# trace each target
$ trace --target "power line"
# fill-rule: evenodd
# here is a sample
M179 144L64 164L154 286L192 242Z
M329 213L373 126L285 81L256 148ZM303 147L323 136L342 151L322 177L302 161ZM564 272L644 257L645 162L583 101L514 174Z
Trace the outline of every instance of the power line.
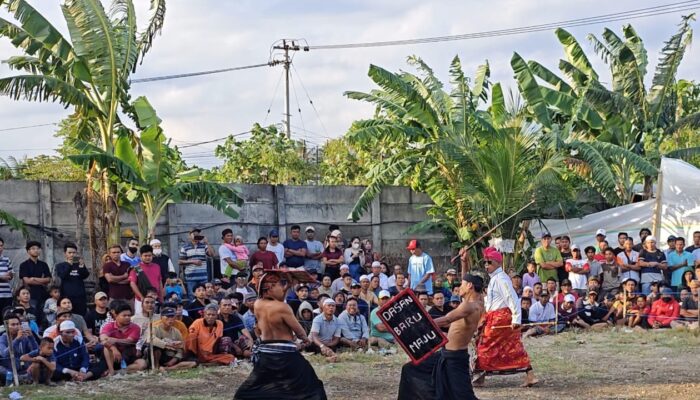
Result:
M657 6L595 16L536 25L532 25L514 28L477 32L457 35L442 36L422 38L386 41L306 46L302 50L323 50L380 47L431 43L474 39L513 35L551 30L557 28L562 28L592 25L623 20L635 19L694 10L700 6L700 1L686 1Z
M188 73L177 74L173 75L157 76L153 77L143 78L134 79L129 82L134 83L143 83L157 81L176 79L205 75L216 74L233 71L249 69L262 67L267 66L273 67L281 62L275 60L265 63L220 69Z
M325 134L328 135L325 125L324 125L319 113L310 97L309 93L304 84L298 71L294 65L292 63L292 67L297 76L302 88L304 91L308 100L314 111Z
M27 129L32 128L48 126L54 126L58 124L54 123L46 123L44 124L31 125L23 126L6 128L2 128L1 127L0 132L11 131Z
M214 143L220 141L225 140L230 137L236 137L251 133L251 131L246 131L240 133L229 135L219 138L206 141L192 143L187 145L179 146L177 147L180 149L188 148L197 146L205 144Z

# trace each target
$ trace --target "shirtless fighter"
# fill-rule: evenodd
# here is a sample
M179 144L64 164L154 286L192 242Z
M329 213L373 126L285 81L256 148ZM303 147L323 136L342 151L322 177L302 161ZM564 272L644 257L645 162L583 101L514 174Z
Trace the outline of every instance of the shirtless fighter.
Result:
M294 340L299 339L305 344L310 343L306 333L293 314L289 305L284 302L289 282L287 273L282 272L268 272L260 278L258 285L259 299L255 302L254 307L260 341L254 348L253 360L254 368L250 375L237 391L233 399L267 399L271 400L286 399L325 400L326 396L323 384L318 378L309 362L300 354Z
M471 383L468 347L477 328L480 318L484 311L483 298L481 294L483 287L483 279L475 275L465 274L462 279L462 283L459 289L459 293L463 300L457 308L442 317L434 319L439 328L449 326L447 345L443 349L435 353L418 365L409 364L403 365L398 396L399 400L427 400L431 399L450 400L465 400L476 399Z

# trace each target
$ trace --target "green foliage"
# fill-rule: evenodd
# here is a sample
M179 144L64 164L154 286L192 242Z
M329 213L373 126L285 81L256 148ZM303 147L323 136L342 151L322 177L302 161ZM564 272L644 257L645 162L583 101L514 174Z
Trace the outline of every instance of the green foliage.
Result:
M380 162L384 155L384 148L381 146L374 146L371 148L357 144L350 143L345 136L339 138L327 141L322 148L322 160L320 164L321 184L328 185L363 185L367 183L366 175L374 165Z
M10 213L0 209L0 224L5 224L9 226L10 230L18 230L22 233L25 238L29 236L28 232L25 225L23 221L15 217Z
M317 177L314 165L308 161L303 142L289 139L273 125L265 128L256 123L251 130L252 135L249 139L239 140L232 136L215 149L215 155L224 161L223 166L212 169L213 179L219 182L250 183L263 184L295 184L299 185L308 184Z
M22 175L23 179L32 180L63 181L83 181L85 178L85 172L63 157L42 155L23 160Z

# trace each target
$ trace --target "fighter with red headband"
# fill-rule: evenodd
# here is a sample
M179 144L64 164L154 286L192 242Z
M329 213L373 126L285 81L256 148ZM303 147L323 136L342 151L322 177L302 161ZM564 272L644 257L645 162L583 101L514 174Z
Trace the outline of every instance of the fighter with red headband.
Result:
M474 386L482 386L486 373L504 374L526 372L524 387L530 387L538 383L531 366L529 357L524 348L521 339L520 327L521 321L521 306L509 276L502 269L503 256L495 248L489 247L484 250L485 267L490 277L485 305L486 313L477 343L477 357L474 375L479 377L474 381Z
M312 366L299 352L295 339L308 343L308 338L304 330L295 317L290 306L284 302L288 287L294 273L278 270L269 270L261 277L258 284L259 299L255 303L254 308L257 321L256 328L261 340L254 346L253 369L250 375L237 391L233 399L292 399L325 400L326 396L323 384L318 378Z

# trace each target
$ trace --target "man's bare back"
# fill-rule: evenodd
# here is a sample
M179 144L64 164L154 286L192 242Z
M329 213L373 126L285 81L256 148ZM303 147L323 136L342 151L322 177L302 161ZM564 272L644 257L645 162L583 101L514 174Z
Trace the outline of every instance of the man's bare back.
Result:
M445 347L448 350L466 350L476 331L481 317L484 312L484 308L483 301L479 295L474 296L470 296L463 301L456 309L447 314L445 318L450 319L450 314L454 317L459 317L450 323L448 333L448 341Z
M288 340L290 341L294 339L294 327L290 325L293 320L298 326L298 323L294 317L291 308L286 303L270 299L263 298L256 301L254 308L257 321L257 326L261 333L260 337L262 341L275 340Z

